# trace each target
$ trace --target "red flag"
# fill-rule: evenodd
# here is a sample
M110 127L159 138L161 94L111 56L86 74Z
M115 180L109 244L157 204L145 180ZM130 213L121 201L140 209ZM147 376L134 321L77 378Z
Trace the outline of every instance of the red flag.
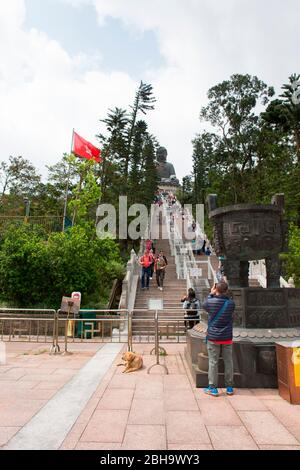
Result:
M100 149L97 148L89 142L84 139L74 132L73 135L73 146L72 151L76 156L88 159L89 160L93 160L99 163L101 163L102 162L101 153Z

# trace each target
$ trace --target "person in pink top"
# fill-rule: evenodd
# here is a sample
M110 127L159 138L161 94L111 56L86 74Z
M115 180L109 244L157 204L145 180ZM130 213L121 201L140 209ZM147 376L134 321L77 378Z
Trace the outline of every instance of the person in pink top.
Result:
M146 250L150 252L151 248L152 250L153 244L152 240L148 239L146 241Z

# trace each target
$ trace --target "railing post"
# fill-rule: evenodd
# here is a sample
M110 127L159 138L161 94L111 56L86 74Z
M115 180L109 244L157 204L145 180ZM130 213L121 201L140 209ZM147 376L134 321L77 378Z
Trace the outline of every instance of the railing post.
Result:
M55 354L55 355L60 352L60 350L58 338L58 311L55 311L54 313L53 332L53 343L50 352L50 354Z
M132 352L132 319L133 313L132 311L128 311L128 345L128 351Z
M156 363L149 367L147 373L150 374L150 370L154 367L158 365L164 368L167 375L168 374L169 374L168 368L164 364L160 364L159 360L160 352L163 352L166 356L166 350L163 348L159 346L159 325L158 316L158 312L156 309L155 318L155 346L150 353L151 355L155 350L156 358Z
M67 319L65 319L65 349L63 354L66 355L70 355L73 353L68 351L68 330L70 314L72 305L71 302L68 302L68 306Z

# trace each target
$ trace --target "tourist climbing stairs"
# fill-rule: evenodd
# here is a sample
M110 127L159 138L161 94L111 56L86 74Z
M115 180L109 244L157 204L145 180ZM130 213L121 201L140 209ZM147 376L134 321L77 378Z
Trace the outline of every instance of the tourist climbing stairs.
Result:
M169 240L160 238L156 242L156 254L162 249L168 261L164 283L163 291L159 290L157 284L155 274L150 282L149 290L142 290L140 284L138 288L135 304L133 327L133 333L135 337L145 337L145 339L149 337L154 337L155 332L154 327L154 322L155 311L152 307L161 303L164 309L159 311L159 319L178 319L177 323L172 321L168 326L167 322L160 326L160 333L164 336L172 336L175 332L185 336L183 319L184 313L182 306L181 299L186 293L186 279L178 279L176 271L175 257L171 255ZM151 318L153 321L149 321Z

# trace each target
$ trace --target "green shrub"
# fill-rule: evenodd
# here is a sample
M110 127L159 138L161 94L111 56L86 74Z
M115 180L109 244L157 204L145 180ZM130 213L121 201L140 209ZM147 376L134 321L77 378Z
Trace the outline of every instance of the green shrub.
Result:
M21 306L28 306L40 304L51 306L57 309L63 295L69 295L74 291L80 291L82 295L82 305L90 302L90 298L97 300L107 298L113 279L122 277L124 272L118 244L113 240L105 238L99 239L94 236L94 229L89 226L76 226L64 233L53 233L47 238L41 231L39 227L29 227L25 225L15 228L11 228L5 233L0 252L0 292L3 299Z
M1 244L0 259L0 287L1 297L5 300L15 302L20 305L30 305L34 302L41 302L46 292L48 292L50 287L49 270L49 256L45 239L39 230L25 225L17 227L10 226L7 231Z

